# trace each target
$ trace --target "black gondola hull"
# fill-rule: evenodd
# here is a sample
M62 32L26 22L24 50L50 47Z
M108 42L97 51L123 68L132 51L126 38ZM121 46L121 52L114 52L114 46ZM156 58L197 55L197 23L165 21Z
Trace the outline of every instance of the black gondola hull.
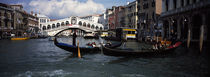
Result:
M173 48L169 48L157 50L150 49L146 50L136 50L138 51L134 50L125 49L113 48L109 48L105 46L101 47L103 48L103 54L110 56L122 56L133 57L131 56L140 57L147 57L154 56L165 55L173 52L178 46L177 46Z

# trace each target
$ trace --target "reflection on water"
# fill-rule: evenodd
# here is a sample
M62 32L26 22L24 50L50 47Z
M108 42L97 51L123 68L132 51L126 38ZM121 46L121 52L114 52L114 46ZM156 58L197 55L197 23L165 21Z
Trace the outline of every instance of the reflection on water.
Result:
M48 39L30 39L32 40L20 41L0 40L0 77L12 77L10 76L19 77L70 77L127 77L205 77L209 74L208 59L191 52L192 51L187 51L183 47L179 48L172 54L167 56L161 57L157 57L137 58L133 57L133 58L118 57L106 56L102 54L93 54L81 55L84 57L80 59L76 57L72 57L72 54L55 46L52 41L48 41ZM67 39L65 40L59 40L59 41L71 43L71 40ZM87 40L79 40L82 42L88 42L94 40L85 41ZM133 46L132 45L127 44L127 46Z

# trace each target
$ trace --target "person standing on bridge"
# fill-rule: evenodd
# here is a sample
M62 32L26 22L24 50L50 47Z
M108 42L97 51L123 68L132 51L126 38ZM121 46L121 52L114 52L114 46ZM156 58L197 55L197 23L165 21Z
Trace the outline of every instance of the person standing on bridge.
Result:
M76 39L77 35L76 34L76 30L73 34L73 46L76 46Z

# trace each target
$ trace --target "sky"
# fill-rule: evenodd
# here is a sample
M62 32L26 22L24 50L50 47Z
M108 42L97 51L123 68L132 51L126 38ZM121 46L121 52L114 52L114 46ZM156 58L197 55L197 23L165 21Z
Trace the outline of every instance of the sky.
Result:
M107 8L112 8L110 7L115 6L126 5L128 1L129 2L136 1L134 0L0 0L1 3L12 4L22 4L25 10L30 13L32 10L34 13L38 13L43 14L51 18L52 19L59 19L66 18L70 16L84 16L94 14L102 14L105 10Z

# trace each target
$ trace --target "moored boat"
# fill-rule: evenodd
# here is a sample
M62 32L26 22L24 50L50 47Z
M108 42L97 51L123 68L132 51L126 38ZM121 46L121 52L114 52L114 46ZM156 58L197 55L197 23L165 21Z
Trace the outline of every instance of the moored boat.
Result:
M78 53L78 46L74 46L69 44L63 43L59 43L57 40L57 38L54 39L54 44L58 47L67 51L74 53ZM101 48L102 47L97 46L95 47L91 46L87 46L85 47L79 47L81 53L99 53ZM113 44L109 46L106 47L110 48L115 48L121 46L122 43L117 43Z
M158 50L151 49L137 50L126 48L128 49L118 48L111 48L104 46L102 46L103 50L103 52L105 55L112 56L134 56L138 57L147 56L152 56L162 54L166 54L172 52L178 47L181 45L181 42L176 42L175 44L165 48L161 49L156 49Z
M28 37L12 37L11 40L28 40L30 38Z

